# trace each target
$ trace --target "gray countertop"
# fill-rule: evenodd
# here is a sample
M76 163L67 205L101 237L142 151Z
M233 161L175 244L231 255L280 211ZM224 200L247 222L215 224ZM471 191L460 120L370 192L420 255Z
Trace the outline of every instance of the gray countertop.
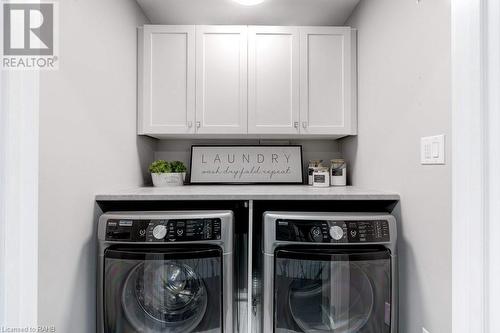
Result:
M304 185L188 185L177 187L165 187L161 188L153 187L143 187L114 191L107 193L100 193L96 195L96 201L146 201L179 200L392 200L399 200L399 196L397 193L381 191L349 186L345 187L335 187L321 188Z

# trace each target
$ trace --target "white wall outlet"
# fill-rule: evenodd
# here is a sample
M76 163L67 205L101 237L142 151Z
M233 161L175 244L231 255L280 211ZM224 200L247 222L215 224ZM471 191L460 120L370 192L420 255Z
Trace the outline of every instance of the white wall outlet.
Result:
M430 333L428 330L423 327L422 328L422 333Z
M436 164L445 164L445 134L441 135L424 137L421 138L421 164L427 165Z

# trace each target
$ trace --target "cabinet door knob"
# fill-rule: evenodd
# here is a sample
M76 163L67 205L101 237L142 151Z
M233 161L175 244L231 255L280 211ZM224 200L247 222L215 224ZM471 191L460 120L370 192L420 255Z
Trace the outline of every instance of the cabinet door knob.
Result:
M307 122L302 122L302 126L303 128L307 128L308 124Z
M201 122L199 121L196 122L196 127L199 128L201 127Z
M188 121L187 125L190 129L191 128L193 124L192 121Z
M299 128L299 122L294 122L294 126L295 128Z

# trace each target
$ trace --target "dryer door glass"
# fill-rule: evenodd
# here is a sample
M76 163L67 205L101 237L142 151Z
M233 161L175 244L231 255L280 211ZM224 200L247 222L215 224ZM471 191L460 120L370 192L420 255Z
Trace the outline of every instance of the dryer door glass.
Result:
M127 333L135 332L162 333L221 332L222 300L221 292L222 284L222 254L220 248L163 248L153 247L148 249L140 248L109 248L105 253L104 291L105 333Z
M390 333L391 315L391 263L389 250L338 250L287 248L277 249L275 256L275 315L274 322L275 332L338 333Z

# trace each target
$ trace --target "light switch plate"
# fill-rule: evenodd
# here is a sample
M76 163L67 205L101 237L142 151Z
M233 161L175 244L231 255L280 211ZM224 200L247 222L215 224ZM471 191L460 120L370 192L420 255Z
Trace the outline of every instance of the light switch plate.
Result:
M421 164L427 165L440 164L445 164L445 134L440 135L425 137L421 137Z

